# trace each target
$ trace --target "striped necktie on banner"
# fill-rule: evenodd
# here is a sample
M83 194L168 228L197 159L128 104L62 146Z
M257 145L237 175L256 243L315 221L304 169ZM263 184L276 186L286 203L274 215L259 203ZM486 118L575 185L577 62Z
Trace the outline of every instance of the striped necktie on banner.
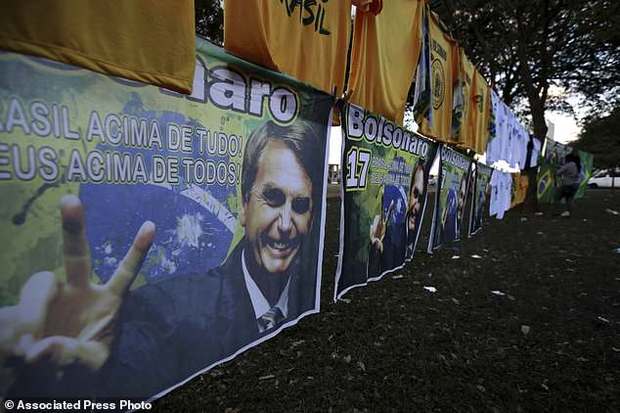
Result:
M274 306L259 318L257 319L259 330L261 333L272 328L280 322L284 317L282 311L276 306Z

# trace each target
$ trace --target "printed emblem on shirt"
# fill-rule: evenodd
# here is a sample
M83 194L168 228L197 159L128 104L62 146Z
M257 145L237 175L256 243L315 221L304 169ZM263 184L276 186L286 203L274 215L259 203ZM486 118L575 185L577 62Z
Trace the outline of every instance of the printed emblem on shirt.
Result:
M444 99L445 90L444 73L444 68L441 60L436 58L432 63L433 94L433 107L436 111L438 109L442 106Z

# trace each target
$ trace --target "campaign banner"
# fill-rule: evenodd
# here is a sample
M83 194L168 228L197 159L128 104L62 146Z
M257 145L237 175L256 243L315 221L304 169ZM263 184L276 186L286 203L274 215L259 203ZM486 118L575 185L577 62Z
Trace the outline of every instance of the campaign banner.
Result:
M325 208L327 135L333 98L280 74L270 72L232 56L198 38L193 92L190 96L41 59L10 53L0 53L0 230L2 274L0 321L0 390L3 398L116 398L153 399L212 367L271 337L308 314L318 312Z
M477 161L475 171L474 186L470 192L472 197L470 212L469 227L468 231L469 237L474 235L481 230L485 214L485 210L487 210L490 188L490 182L493 169Z
M464 214L465 204L468 192L469 175L472 162L471 158L456 151L447 146L442 145L440 152L439 172L431 230L427 252L431 253L446 243L460 240Z
M472 99L468 122L472 132L472 140L474 144L475 153L482 154L486 151L490 132L489 128L490 122L490 111L491 103L490 88L484 76L479 72L477 68L474 68L474 78L471 96Z
M557 169L562 165L566 156L572 152L572 147L547 139L545 144L544 155L541 161L538 173L537 182L537 193L538 201L542 203L553 203L555 200L555 194L557 185L556 176Z
M593 169L593 154L580 150L578 150L577 153L580 159L580 164L581 169L580 173L581 177L581 181L578 189L575 195L575 199L582 198L588 185L588 182L592 175Z
M548 162L543 158L540 163L537 178L537 194L538 202L545 203L553 203L555 194L555 172L557 167Z
M453 140L452 131L452 122L454 102L453 97L453 91L457 75L459 55L457 42L447 33L443 31L442 25L437 14L433 12L427 13L428 19L431 70L430 74L431 84L431 104L430 113L416 119L420 126L420 132L444 142Z
M340 298L350 289L379 279L385 274L400 268L413 258L426 206L428 176L437 150L438 144L419 135L408 131L378 115L371 113L356 105L350 104L344 106L342 118L343 137L342 178L343 193L341 210L340 249L336 278L334 300Z
M460 145L473 150L475 146L473 129L471 123L467 121L473 116L469 113L479 108L471 104L475 102L473 94L474 92L475 67L465 53L464 49L458 47L458 61L459 61L453 96L452 133L452 137Z
M514 208L514 207L523 203L525 199L529 185L529 180L527 175L522 175L518 172L511 175L512 181L512 186L511 201L510 208Z
M432 115L431 102L432 84L431 75L432 71L431 66L431 53L430 34L428 14L429 10L425 7L422 12L421 33L421 45L420 54L417 65L413 88L413 115L416 122L420 123L425 121L431 126L433 122Z

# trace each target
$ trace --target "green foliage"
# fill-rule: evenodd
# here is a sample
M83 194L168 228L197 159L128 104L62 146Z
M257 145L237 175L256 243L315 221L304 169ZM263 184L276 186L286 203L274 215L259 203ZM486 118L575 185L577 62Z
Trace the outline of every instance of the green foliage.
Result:
M620 165L620 106L617 106L610 114L602 116L589 118L586 121L579 139L572 145L576 148L593 154L594 158L594 164L596 168L608 168Z
M195 17L196 33L204 37L217 45L222 46L223 44L223 4L221 0L195 0Z
M615 105L620 86L620 2L613 0L500 0L491 2L480 0L438 0L431 2L455 37L481 71L496 87L504 101L508 104L527 102L536 128L544 127L544 110L573 111L563 97L554 96L550 87L560 87L569 93L579 93L585 97L584 104L594 112L605 112Z

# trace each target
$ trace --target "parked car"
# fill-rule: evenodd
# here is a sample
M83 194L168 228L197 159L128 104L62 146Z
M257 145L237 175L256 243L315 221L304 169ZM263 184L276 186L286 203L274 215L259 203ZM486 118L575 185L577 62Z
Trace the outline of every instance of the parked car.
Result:
M612 179L616 180L615 181L613 186L620 187L620 168L615 168L615 170L609 169L603 169L596 172L591 177L588 181L588 187L593 188L612 188Z

